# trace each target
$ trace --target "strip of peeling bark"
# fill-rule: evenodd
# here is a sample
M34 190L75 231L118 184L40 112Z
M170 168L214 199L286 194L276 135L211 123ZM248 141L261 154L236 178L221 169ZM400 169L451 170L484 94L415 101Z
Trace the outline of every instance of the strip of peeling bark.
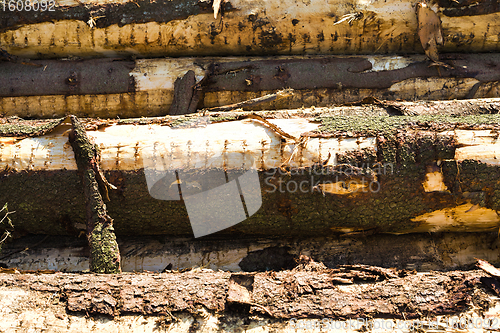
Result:
M86 224L86 234L90 249L90 271L97 273L117 273L121 272L120 261L120 254L114 231L112 218L108 214L101 192L105 193L104 197L107 197L108 185L99 166L100 160L100 152L98 147L91 143L86 134L85 128L82 124L75 116L70 117L72 125L72 130L69 134L69 141L73 149L85 198Z
M377 98L383 100L443 100L494 97L500 97L500 54L444 54L440 59L451 67L438 70L423 56L364 56L336 57L332 56L275 58L210 58L146 59L133 61L117 60L60 61L48 60L33 61L37 66L8 62L0 64L0 115L39 118L62 117L69 114L88 117L115 118L162 115L181 112L176 108L191 112L198 109L238 103L287 88L294 89L294 95L274 101L250 106L250 110L298 108L304 106L327 106L361 101L365 98ZM189 80L183 86L180 80L189 72Z
M300 111L298 119L291 113L279 113L274 116L291 119L264 119L257 116L234 115L230 118L192 116L157 119L158 124L136 119L136 124L89 123L87 133L101 149L102 165L108 178L119 189L110 193L111 202L106 206L116 221L116 232L123 235L154 234L190 236L195 227L187 209L195 207L193 212L207 214L228 210L236 198L244 197L247 210L243 214L243 222L226 229L209 224L201 226L206 234L219 230L219 235L305 235L330 234L346 231L363 231L400 233L439 231L491 231L497 229L500 220L496 212L500 209L500 186L497 136L499 115L388 117L350 117ZM81 195L72 152L66 144L65 128L60 126L45 136L21 139L2 137L2 185L5 189L0 196L22 218L15 220L16 230L34 233L63 234L77 233L78 225L84 223ZM226 189L201 206L189 199L214 189ZM233 194L232 180L251 175L253 185Z
M281 54L326 54L414 53L423 51L417 35L416 0L410 0L379 3L354 0L347 5L341 0L326 2L289 0L277 2L270 1L266 2L238 0L223 1L218 19L214 19L212 1L181 0L169 1L156 1L144 0L119 2L57 1L43 1L54 10L9 10L7 1L5 10L0 11L0 40L8 52L30 58L73 56L114 56L118 55L165 56L249 54L256 55ZM431 7L441 17L444 39L443 50L449 52L473 52L498 51L498 35L500 31L498 6L495 1L484 0L466 4L443 0L430 2Z

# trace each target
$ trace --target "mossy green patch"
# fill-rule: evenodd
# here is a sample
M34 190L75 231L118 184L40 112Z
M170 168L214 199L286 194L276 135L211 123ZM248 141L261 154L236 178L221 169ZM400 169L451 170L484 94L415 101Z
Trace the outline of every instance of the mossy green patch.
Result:
M10 124L4 124L0 125L0 136L32 137L40 136L45 134L49 132L64 121L64 119L59 119L41 125L35 126L30 125L22 122L17 122Z
M228 121L232 121L240 119L241 115L230 114L214 115L202 116L200 113L195 115L185 116L175 118L169 125L173 128L188 128L192 127L205 126L211 123L223 122Z
M410 128L417 129L421 129L436 130L440 131L457 128L464 128L468 129L479 128L488 128L495 129L500 128L500 114L486 114L484 115L474 115L462 116L440 115L404 116L382 116L366 117L362 118L357 116L321 116L314 119L321 123L320 127L312 133L337 135L356 136L362 135L365 136L387 135L396 131Z
M210 122L217 122L232 121L240 119L240 117L243 115L236 115L232 114L234 115L228 115L214 116L210 116Z

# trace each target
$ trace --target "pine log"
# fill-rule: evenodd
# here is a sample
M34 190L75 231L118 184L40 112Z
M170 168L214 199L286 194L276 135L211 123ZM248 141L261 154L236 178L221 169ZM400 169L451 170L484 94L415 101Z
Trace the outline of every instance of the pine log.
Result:
M257 1L233 0L219 1L220 9L214 13L213 1L193 0L156 1L148 0L126 1L49 0L41 1L50 8L43 11L30 8L12 8L18 3L6 1L0 11L0 44L11 54L33 58L78 56L83 57L94 57L123 55L142 56L260 55L277 54L330 54L423 53L417 30L416 0L392 1L387 2L354 0L347 3L343 0L319 1ZM500 16L498 2L489 0L464 1L434 0L429 2L431 8L440 18L443 34L443 45L440 49L446 52L474 52L499 51Z
M238 103L289 88L293 89L293 94L264 103L248 105L247 110L283 109L341 104L359 102L366 98L386 100L444 100L500 97L500 54L446 54L441 57L441 61L449 66L438 69L424 56L339 56L250 58L210 58L144 59L134 61L114 59L105 59L81 61L64 61L46 60L32 61L30 65L12 62L0 62L0 115L35 118L56 118L71 114L81 117L98 117L102 118L152 116L190 112L199 109ZM180 84L186 73L190 73L187 84Z
M258 115L244 113L220 114L113 121L87 120L87 134L101 149L101 167L107 177L118 189L109 193L108 213L115 219L116 234L125 235L152 234L191 236L193 230L187 210L186 197L214 189L255 169L261 188L252 190L262 198L246 204L245 221L219 232L219 236L240 235L259 236L335 234L341 232L365 231L397 233L442 231L497 231L500 187L497 134L500 119L497 114L459 116L445 115L397 116L369 116L370 107L365 107L364 116L339 116L333 111L302 110L283 112L262 113L269 121ZM11 123L2 126L0 157L2 171L0 200L16 211L15 230L33 233L60 234L77 234L84 223L84 201L71 146L67 142L67 125L57 121L41 126L40 132L11 118ZM202 212L226 211L234 198L228 192L199 208ZM498 102L488 101L489 108L477 108L481 112L490 112ZM453 113L458 102L448 102L449 111ZM474 109L463 106L465 115ZM205 225L209 233L218 228Z

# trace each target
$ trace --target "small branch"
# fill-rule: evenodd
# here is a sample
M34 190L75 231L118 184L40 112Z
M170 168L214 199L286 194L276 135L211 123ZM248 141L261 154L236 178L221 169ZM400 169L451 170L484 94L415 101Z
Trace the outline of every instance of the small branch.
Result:
M274 317L274 316L271 312L270 310L269 310L265 307L259 304L255 303L249 303L249 305L254 306L262 310L267 313L270 317Z
M272 94L270 94L260 97L233 104L229 105L210 108L202 110L205 112L212 112L231 111L235 109L257 105L265 102L269 102L283 98L288 97L293 95L293 89L285 89Z
M272 130L277 134L286 139L290 139L296 142L300 141L299 140L299 139L287 133L277 126L264 118L263 117L256 114L250 114L240 118L243 119L252 119L256 120Z
M0 241L0 245L4 243L7 238L11 236L9 235L11 235L9 231L5 231L4 236Z

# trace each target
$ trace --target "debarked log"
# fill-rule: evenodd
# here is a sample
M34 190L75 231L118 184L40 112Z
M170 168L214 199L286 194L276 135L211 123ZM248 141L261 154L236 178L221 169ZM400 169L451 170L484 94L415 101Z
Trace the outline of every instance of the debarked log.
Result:
M46 0L27 3L13 0L6 0L0 9L0 43L10 53L32 58L76 56L114 56L118 55L151 56L259 55L280 54L336 54L423 53L417 30L416 0L392 1L387 2L352 0L347 3L343 0L319 1L254 1L234 0L218 1L220 8L214 17L213 1L189 0L88 1L66 0L60 1ZM499 51L500 16L498 2L488 0L459 2L445 0L429 1L429 7L438 14L443 33L443 52L474 52Z
M289 88L293 89L293 94L264 103L248 106L248 110L285 109L315 106L327 106L357 102L369 97L384 100L445 100L500 97L500 54L443 54L440 61L449 67L436 68L424 55L410 56L347 56L283 57L142 59L133 61L114 59L104 59L80 61L40 60L26 64L14 62L0 62L0 115L36 118L56 118L71 114L81 117L98 117L102 118L152 116L187 113L199 109L238 103Z

